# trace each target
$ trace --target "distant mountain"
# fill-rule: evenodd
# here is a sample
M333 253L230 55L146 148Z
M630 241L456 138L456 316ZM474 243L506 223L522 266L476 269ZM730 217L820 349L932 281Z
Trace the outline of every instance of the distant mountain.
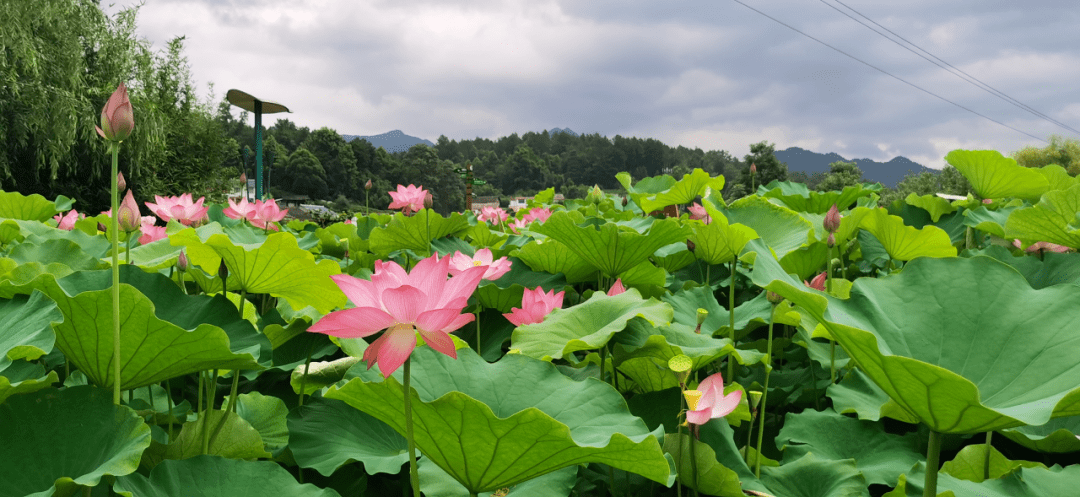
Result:
M378 135L367 136L351 135L342 135L346 142L356 139L363 139L367 141L377 148L381 147L391 153L408 151L413 146L419 144L425 144L434 148L434 143L428 140L407 135L399 130L394 130L389 132Z
M579 134L575 132L568 128L554 128L548 131L549 136L553 135L557 133L565 133L575 137L579 137Z
M785 150L774 152L775 157L782 162L787 164L789 171L801 171L810 174L830 171L829 164L839 161L850 162L855 162L863 173L864 182L879 182L886 186L895 188L896 184L909 173L936 172L936 170L930 169L902 156L898 156L887 162L879 162L864 158L849 160L835 153L822 154L796 147L792 147Z

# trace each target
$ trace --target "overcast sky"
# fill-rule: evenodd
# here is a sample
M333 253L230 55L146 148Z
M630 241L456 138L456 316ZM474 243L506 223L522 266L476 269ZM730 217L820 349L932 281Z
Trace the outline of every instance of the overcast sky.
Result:
M970 84L866 28L836 10L872 24L833 0L738 0L788 25L955 103L1021 131L1009 129L913 87L828 48L732 0L379 0L145 0L138 17L138 33L160 50L173 36L186 35L186 54L202 97L213 81L218 100L232 87L291 108L288 118L302 126L332 128L343 134L374 135L396 129L434 142L440 135L459 140L568 127L576 132L656 138L672 146L728 151L741 159L752 143L768 139L780 150L792 146L884 161L901 154L926 166L940 168L945 154L957 148L998 150L1006 154L1026 145L1039 145L1053 133L1075 138L1079 136ZM846 5L992 87L1056 121L1080 130L1080 9L1060 0L840 0ZM138 3L133 0L115 0L107 12ZM271 126L279 115L267 115L263 125Z

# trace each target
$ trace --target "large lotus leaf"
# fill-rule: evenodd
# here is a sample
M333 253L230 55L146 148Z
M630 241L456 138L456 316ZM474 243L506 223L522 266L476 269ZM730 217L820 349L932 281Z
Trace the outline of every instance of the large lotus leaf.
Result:
M680 479L685 487L695 488L701 493L714 496L729 497L744 497L737 473L717 462L714 450L707 444L698 442L692 445L688 434L665 434L664 451L672 456ZM695 482L695 476L691 470L695 467L691 463L691 457L697 460L696 465L697 473Z
M133 474L118 478L112 489L124 497L261 497L272 495L278 497L340 497L334 489L323 489L311 484L299 484L291 474L277 463L262 461L242 461L206 455L178 461L172 460L163 462L151 471L149 478L139 474Z
M691 173L685 175L667 190L651 195L634 196L634 200L644 212L650 212L662 209L670 205L690 203L697 197L705 194L706 188L718 191L723 189L725 181L723 176L711 177L709 173L699 168L695 168Z
M761 482L769 489L771 495L790 497L869 497L866 480L856 467L854 460L829 460L817 457L815 453L809 453L796 461L776 467L763 466Z
M1004 247L993 245L981 250L977 254L991 257L1011 266L1022 274L1033 288L1038 289L1060 284L1075 284L1080 283L1080 254L1074 253L1061 253L1047 252L1038 257L1028 255L1022 256L1015 256Z
M902 436L886 433L881 424L842 416L830 409L821 412L808 409L798 414L788 413L775 443L784 452L784 463L799 459L810 452L824 459L840 461L854 458L856 466L870 484L894 485L900 476L923 458L919 450L919 442L914 432Z
M704 200L703 205L711 219L710 224L698 223L693 224L693 234L688 238L695 243L694 256L712 265L730 262L738 256L747 242L759 236L754 229L738 223L729 224L727 217L713 206L710 201Z
M1018 209L1012 212L1005 224L1005 238L1016 238L1028 243L1043 241L1075 248L1080 247L1080 225L1075 214L1080 211L1080 184L1065 190L1048 191L1034 207Z
M738 223L750 227L780 257L808 243L810 236L814 229L810 222L804 219L796 212L790 209L776 205L761 197L755 196L748 196L734 202L723 212L732 224Z
M1040 168L1036 170L1041 173L1047 178L1049 190L1064 190L1076 185L1080 181L1068 173L1066 169L1056 164L1051 164Z
M60 380L56 371L50 371L46 375L44 366L20 360L9 365L4 369L0 371L0 404L13 395L30 393L46 388Z
M947 233L943 230L934 226L925 226L921 230L905 225L902 218L889 215L884 209L870 209L862 219L860 227L873 234L893 259L907 261L920 257L956 257L956 250Z
M249 394L239 394L235 412L258 432L268 452L276 452L288 445L289 437L286 420L289 410L281 398L265 395L258 392L253 392ZM229 396L225 396L221 409L226 410L231 400Z
M50 323L62 320L63 316L52 301L40 292L35 292L29 297L17 296L9 300L0 301L0 371L4 370L14 360L21 359L34 360L52 351L55 337Z
M1044 425L1019 427L1001 431L1005 436L1026 447L1040 452L1055 453L1080 452L1080 416L1069 416L1052 419Z
M530 241L512 254L521 260L534 271L555 274L563 274L568 283L576 283L586 281L595 281L596 268L565 245L553 239Z
M655 220L646 235L632 230L628 231L622 229L614 223L604 222L597 228L589 224L583 226L576 223L568 213L561 211L555 213L545 222L535 228L536 231L562 243L584 260L609 277L614 277L645 261L658 249L669 244L685 240L689 233L689 228L683 227L677 219L669 219Z
M315 398L288 414L288 428L291 436L289 446L298 466L314 469L324 476L329 476L339 468L354 461L362 462L366 473L373 475L380 473L397 474L408 460L406 439L385 423L341 401L327 398Z
M981 482L985 480L984 476L989 469L989 479L996 479L1006 475L1021 467L1030 468L1046 468L1044 464L1028 461L1014 461L1007 458L996 449L991 446L989 447L990 453L988 457L986 444L966 445L952 460L944 463L941 468L940 472L961 479L976 482ZM989 458L989 468L985 466Z
M22 243L12 248L7 256L18 263L37 262L43 264L61 263L75 270L86 270L99 269L107 266L101 261L82 250L80 246L71 240L59 239L54 239L36 243Z
M148 244L132 248L130 252L131 262L148 271L158 271L162 269L167 269L175 265L177 261L182 248L172 245L167 238L154 241ZM124 260L123 254L120 260Z
M252 459L273 457L264 448L264 444L258 431L245 420L235 413L212 409L205 418L211 434L206 452L202 452L203 428L203 421L198 420L186 422L174 441L166 445L154 442L143 456L142 464L153 468L166 460L182 460L206 454L226 457L232 459ZM212 435L224 416L225 421L216 436Z
M790 252L779 261L784 269L800 278L807 280L823 272L828 261L829 252L829 248L826 243L816 242L808 246L802 247Z
M944 497L1031 497L1070 496L1075 494L1080 482L1080 466L1075 464L1063 468L1057 467L1047 469L1039 468L1019 468L1001 478L984 481L978 483L957 478L943 472L939 472L937 483L938 495ZM902 476L896 489L888 493L883 497L920 497L924 496L925 463L918 463L906 476Z
M506 497L565 497L570 496L578 480L578 466L570 466L546 474L514 486L506 492L498 491L490 495ZM418 462L420 483L424 497L471 497L469 491L456 480L427 458L421 458Z
M992 234L999 237L1005 237L1005 225L1012 212L1021 207L1015 206L1004 207L994 210L989 210L985 206L981 206L975 209L964 211L963 225Z
M759 257L752 277L754 282L799 304L819 320L877 385L903 408L940 433L970 433L1046 423L1051 417L1080 414L1080 389L1073 380L1080 372L1080 342L1070 331L1080 299L1080 290L1069 284L1034 291L1014 269L987 257L939 259L923 258L909 262L901 273L884 279L860 278L852 287L850 300L842 301L802 287L767 257Z
M297 394L309 395L319 390L337 382L344 378L347 371L360 360L361 350L359 355L345 357L330 361L316 362L301 364L295 367L290 376L290 385ZM362 339L355 338L346 344L355 344L357 339L367 345ZM348 353L357 353L349 349Z
M957 211L957 207L946 199L930 194L919 196L914 193L910 193L905 199L905 202L910 205L924 209L928 212L933 222L938 222L942 215Z
M408 249L421 253L428 253L429 247L429 241L447 236L459 235L469 228L468 218L459 213L451 213L449 217L445 218L429 209L424 209L410 216L399 213L395 214L392 220L386 226L372 229L369 239L369 250L378 255L386 255L396 250L403 249Z
M657 266L665 270L669 273L675 272L693 263L697 258L694 252L690 252L685 243L673 243L657 250L654 254L653 260Z
M564 376L554 365L515 354L507 355L497 363L489 364L469 349L458 350L457 360L423 347L414 350L412 368L414 433L417 449L474 493L512 486L564 467L596 461L667 484L670 469L657 440L640 419L630 414L621 395L607 384L590 378L580 383ZM404 391L397 377L401 371L382 382L365 382L357 377L340 388L332 387L323 397L340 399L390 425L399 433L405 433L402 407Z
M268 341L237 315L236 308L220 297L182 296L176 286L164 276L149 274L126 266L121 268L122 281L130 281L151 291L157 299L168 299L166 303L156 302L128 282L120 284L121 347L121 389L128 389L158 383L167 379L206 369L261 369L255 354L270 347ZM112 295L106 271L76 273L56 283L48 292L66 319L61 323L53 323L57 346L72 363L98 385L113 385L113 347ZM144 286L144 278L156 279L158 283ZM230 336L237 336L236 343L231 343ZM177 294L170 297L168 288Z
M49 389L13 397L0 405L0 440L4 441L0 454L0 495L45 497L53 495L55 490L70 491L77 485L96 486L105 475L121 476L134 472L138 468L140 456L150 443L150 428L129 407L113 405L111 392L81 385L63 390Z
M999 152L991 150L974 151L964 150L955 150L946 155L945 160L959 171L970 183L973 189L983 198L997 199L1007 197L1015 197L1034 200L1047 191L1049 185L1046 177L1037 170L1019 166L1014 159L1005 157Z
M909 423L918 423L918 419L898 406L883 390L875 385L867 376L857 369L847 372L841 382L828 386L826 394L833 402L833 408L839 413L855 413L860 420L876 421L884 417L888 417Z
M614 334L624 329L630 320L639 317L649 321L654 327L670 324L672 316L671 306L653 298L643 299L637 290L632 288L621 294L612 297L596 291L587 301L567 309L556 309L540 323L519 326L513 331L510 349L519 351L523 355L539 359L561 359L579 350L595 350L605 345Z
M48 220L59 212L65 211L70 209L72 201L66 197L60 195L55 201L50 201L38 194L33 194L25 196L18 192L12 192L0 191L0 218L7 218L23 220L39 221L43 222Z
M825 214L833 205L837 205L839 209L845 210L860 198L868 196L876 190L866 188L865 185L846 186L842 191L819 192L809 190L803 183L773 181L764 187L770 189L760 195L765 198L776 198L783 202L785 206L795 211L813 214Z

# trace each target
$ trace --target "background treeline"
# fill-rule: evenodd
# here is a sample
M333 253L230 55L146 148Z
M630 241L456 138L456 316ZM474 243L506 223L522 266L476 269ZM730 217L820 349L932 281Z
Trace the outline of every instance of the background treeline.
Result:
M120 166L139 201L187 192L221 203L226 193L238 189L241 172L253 178L254 133L249 115L215 96L212 84L206 100L198 98L183 47L184 37L176 37L158 52L134 35L138 7L127 8L111 18L103 14L98 0L0 0L0 138L0 188L53 198L60 194L76 198L78 210L93 213L107 208L108 166L105 143L94 132L102 106L121 80L128 85L136 122L134 133L121 148ZM569 198L582 197L592 185L617 191L616 173L627 170L635 179L663 174L679 177L697 167L726 177L724 197L730 200L751 192L750 163L758 167L752 184L759 186L774 180L800 181L817 190L838 189L865 181L860 170L852 163L832 163L830 172L811 175L789 170L773 156L774 144L756 142L740 160L726 151L669 146L652 138L537 132L516 133L496 139L452 140L440 135L434 147L420 146L392 154L363 140L346 141L337 131L325 127L313 130L280 118L264 134L264 170L273 196L303 195L341 212L359 211L368 201L372 208L384 208L391 202L387 193L398 184L418 184L434 192L435 209L445 213L464 209L465 184L454 170L472 163L476 179L488 182L473 189L478 196L498 196L504 201L551 187ZM886 188L882 201L889 202L907 195L940 192L967 194L969 186L953 168L908 176L894 189ZM1046 148L1029 147L1012 154L1023 166L1062 165L1074 175L1080 171L1080 141L1053 137ZM369 192L363 187L369 179L374 185Z

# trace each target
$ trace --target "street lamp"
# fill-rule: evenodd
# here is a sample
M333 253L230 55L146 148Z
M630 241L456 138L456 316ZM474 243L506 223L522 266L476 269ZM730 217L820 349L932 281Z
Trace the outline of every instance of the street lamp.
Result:
M227 101L231 104L254 113L255 117L255 124L256 192L256 199L262 199L263 195L262 162L262 131L261 120L262 114L269 114L283 112L292 112L282 104L259 99L245 92L235 89L229 89L226 95Z

